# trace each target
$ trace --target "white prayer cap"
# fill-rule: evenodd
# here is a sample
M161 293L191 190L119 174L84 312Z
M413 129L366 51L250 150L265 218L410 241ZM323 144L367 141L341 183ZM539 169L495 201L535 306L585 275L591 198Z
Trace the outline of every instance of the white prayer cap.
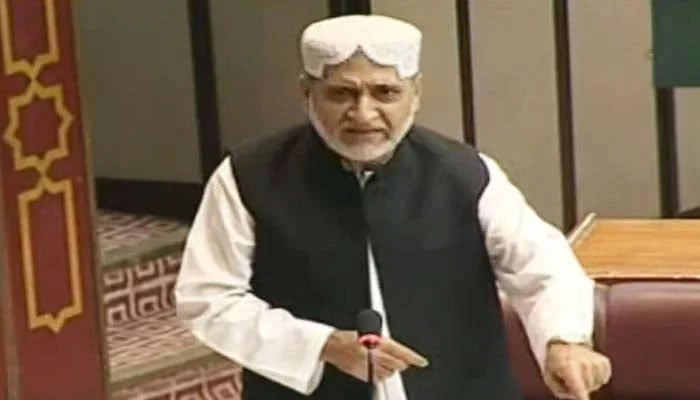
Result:
M396 67L400 79L410 77L418 73L419 67L422 33L414 26L401 20L379 15L349 15L322 20L311 24L304 31L301 37L301 54L305 71L313 77L322 78L326 66L339 64L348 59L358 51L379 65Z

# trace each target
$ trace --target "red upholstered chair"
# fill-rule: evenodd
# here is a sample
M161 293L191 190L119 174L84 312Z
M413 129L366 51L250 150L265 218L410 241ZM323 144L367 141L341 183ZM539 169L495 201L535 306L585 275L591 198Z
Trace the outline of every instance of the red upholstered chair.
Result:
M599 285L596 292L595 346L610 357L613 365L613 380L593 398L597 400L700 400L700 281L642 281L636 282L620 282L606 286ZM555 399L544 386L520 322L506 300L504 306L504 317L508 331L511 359L527 400Z
M616 375L610 387L615 399L626 400L638 399L681 400L700 399L700 282L687 282L644 282L616 284L611 287L606 304L605 339L601 344L611 357Z
M522 324L515 311L506 300L503 301L504 321L506 325L511 364L513 366L516 377L524 393L526 400L544 400L555 399L544 384L541 376L539 368L532 353Z

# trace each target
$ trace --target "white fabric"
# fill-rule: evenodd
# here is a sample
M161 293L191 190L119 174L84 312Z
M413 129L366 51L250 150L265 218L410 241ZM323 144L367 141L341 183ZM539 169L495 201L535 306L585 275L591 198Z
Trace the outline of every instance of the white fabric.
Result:
M227 158L217 169L208 183L199 211L189 234L175 291L178 315L199 340L246 368L303 394L311 394L320 382L325 364L319 361L319 355L333 327L311 321L296 318L286 310L274 309L250 291L251 255L255 244L253 219L242 203L230 164ZM490 174L490 180L479 202L479 218L499 285L507 295L524 322L531 347L541 368L546 354L546 343L554 338L572 342L590 341L593 328L593 282L586 276L561 232L539 218L493 159L482 155ZM403 384L399 373L379 386L378 400L405 400ZM369 274L373 308L385 314L381 296L381 288L371 251L369 247ZM385 326L385 335L390 336L390 327Z
M402 79L413 76L419 71L419 65L422 34L418 29L409 23L385 16L375 15L351 15L326 19L310 24L302 33L300 45L303 65L307 73L317 78L322 78L326 66L338 65L359 51L379 65L396 67L398 74Z

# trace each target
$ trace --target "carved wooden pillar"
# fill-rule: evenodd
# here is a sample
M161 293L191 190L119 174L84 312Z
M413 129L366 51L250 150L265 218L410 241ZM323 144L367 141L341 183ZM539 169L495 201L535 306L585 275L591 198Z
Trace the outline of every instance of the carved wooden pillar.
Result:
M106 379L100 296L97 274L92 219L93 210L92 185L88 162L86 138L83 130L78 83L71 4L70 0L0 0L0 162L2 242L2 277L4 281L2 332L6 338L7 368L18 373L5 375L10 400L51 399L58 400L105 399Z

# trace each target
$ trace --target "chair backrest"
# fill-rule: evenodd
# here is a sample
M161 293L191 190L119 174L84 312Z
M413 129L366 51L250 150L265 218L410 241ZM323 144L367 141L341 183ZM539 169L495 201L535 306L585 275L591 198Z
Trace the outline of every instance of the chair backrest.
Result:
M682 281L623 282L611 286L606 303L605 334L600 343L602 350L611 357L614 373L610 389L616 399L657 398L667 400L700 399L700 282Z
M649 281L645 282L620 282L608 286L598 285L596 291L595 347L611 358L613 369L613 380L592 398L599 400L627 400L644 398L670 400L700 399L700 281ZM531 351L521 323L514 311L505 299L504 303L504 318L508 333L509 349L513 368L527 400L554 400L555 398L545 386Z
M507 299L503 299L504 322L507 330L509 351L511 364L517 379L524 393L525 400L554 400L556 399L549 391L543 382L539 368L530 349L529 343L521 322L519 318Z
M691 209L685 210L679 213L677 217L680 218L700 218L700 206Z

